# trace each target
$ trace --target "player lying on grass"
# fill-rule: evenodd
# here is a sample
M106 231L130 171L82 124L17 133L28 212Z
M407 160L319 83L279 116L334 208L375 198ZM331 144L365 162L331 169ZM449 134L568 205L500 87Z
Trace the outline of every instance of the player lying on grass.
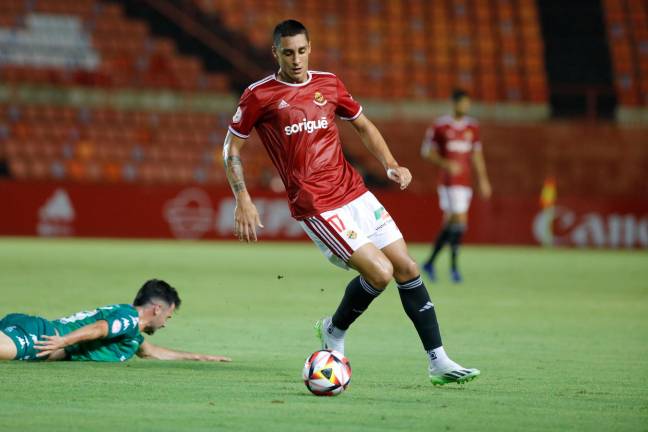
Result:
M175 310L180 307L181 301L176 290L167 283L161 280L153 279L146 282L138 292L132 304L118 304L101 307L90 311L80 312L65 318L51 321L40 317L21 314L10 314L0 320L0 360L26 360L30 361L55 360L116 362L129 360L133 355L148 359L167 360L230 361L228 357L208 355L177 351L157 346L145 341L141 331L152 336L159 328L164 328L167 320L171 318Z

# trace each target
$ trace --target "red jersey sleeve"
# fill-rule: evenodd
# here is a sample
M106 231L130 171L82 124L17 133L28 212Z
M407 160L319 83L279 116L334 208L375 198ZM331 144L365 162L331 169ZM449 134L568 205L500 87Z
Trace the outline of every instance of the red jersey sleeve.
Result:
M337 86L338 96L337 107L335 113L343 120L354 120L359 117L362 112L362 106L356 101L352 97L340 79L336 77L337 81Z
M244 139L248 138L257 121L261 115L261 106L258 99L250 89L246 89L241 97L236 111L231 121L228 129L235 135Z

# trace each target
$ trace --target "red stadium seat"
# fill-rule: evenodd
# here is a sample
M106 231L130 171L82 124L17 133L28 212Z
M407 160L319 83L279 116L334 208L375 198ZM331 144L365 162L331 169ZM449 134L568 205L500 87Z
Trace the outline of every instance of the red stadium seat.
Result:
M117 182L121 180L121 164L114 162L108 162L103 164L102 177L106 180L112 182Z
M25 179L31 177L30 173L28 170L28 165L25 159L18 157L14 157L9 159L9 166L10 172L12 176L18 179Z
M480 83L479 92L481 99L486 102L493 103L499 100L500 94L498 88L498 77L494 74L482 74L480 77Z
M49 163L49 159L43 158L34 158L30 160L29 168L30 172L30 178L42 180L40 179L46 179L50 177Z
M85 167L84 163L78 160L71 160L67 162L67 171L69 178L76 181L80 181L85 180Z

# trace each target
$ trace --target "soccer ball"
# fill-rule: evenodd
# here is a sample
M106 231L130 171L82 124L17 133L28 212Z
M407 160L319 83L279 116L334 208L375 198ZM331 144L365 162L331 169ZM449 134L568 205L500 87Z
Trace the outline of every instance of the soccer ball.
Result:
M306 360L303 370L303 377L306 387L314 394L320 396L333 396L341 393L349 386L351 375L351 367L347 358L342 354L336 351L326 350L322 350L312 353Z

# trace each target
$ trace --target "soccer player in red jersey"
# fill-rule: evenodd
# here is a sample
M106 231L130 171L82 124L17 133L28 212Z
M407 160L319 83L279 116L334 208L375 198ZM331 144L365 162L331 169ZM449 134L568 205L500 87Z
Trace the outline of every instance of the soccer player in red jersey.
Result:
M360 176L344 157L335 117L351 122L366 147L384 166L387 177L405 189L412 179L408 168L399 166L377 128L363 114L361 105L353 99L339 78L331 73L308 70L311 47L307 29L298 21L288 20L277 25L274 31L272 52L279 65L278 72L252 84L243 93L225 139L223 154L227 177L236 198L235 231L242 241L257 241L256 228L262 226L257 210L245 186L240 151L254 127L285 185L292 215L329 260L340 267L358 271L359 275L351 280L335 313L315 323L324 348L344 352L344 335L349 327L385 289L391 280L395 278L404 309L416 328L428 357L430 380L436 384L470 381L480 374L479 370L463 368L448 357L443 348L434 307L419 273L418 265L410 256L405 242L393 219L372 193L367 190Z
M491 196L492 191L486 170L479 133L479 127L475 119L467 116L470 106L470 99L466 91L457 90L453 91L453 115L440 117L426 133L421 150L422 156L441 168L438 190L440 208L444 214L444 224L435 242L431 255L423 264L423 270L432 282L436 280L434 262L438 254L446 243L450 243L451 253L451 279L456 283L462 282L462 277L457 264L458 250L468 222L468 211L472 195L471 164L475 169L479 190L482 196L487 199Z

